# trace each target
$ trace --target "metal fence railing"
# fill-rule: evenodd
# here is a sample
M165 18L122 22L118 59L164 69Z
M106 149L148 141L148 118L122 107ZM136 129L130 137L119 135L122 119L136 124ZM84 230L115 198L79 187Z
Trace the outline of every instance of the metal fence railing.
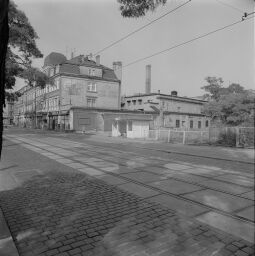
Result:
M242 147L254 147L254 127L211 127L206 130L188 130L168 129L164 128L152 130L149 131L148 138L153 140L164 141L170 143L195 144L219 144L231 146Z

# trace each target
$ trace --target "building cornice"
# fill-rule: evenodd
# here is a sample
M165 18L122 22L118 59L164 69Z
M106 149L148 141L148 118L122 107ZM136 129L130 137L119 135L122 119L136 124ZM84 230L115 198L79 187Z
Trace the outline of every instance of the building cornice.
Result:
M89 80L94 80L110 82L121 83L121 81L119 80L103 78L95 76L90 76L86 75L76 74L64 72L59 72L61 73L58 73L51 77L52 78L54 79L55 78L63 76L79 78L85 78Z

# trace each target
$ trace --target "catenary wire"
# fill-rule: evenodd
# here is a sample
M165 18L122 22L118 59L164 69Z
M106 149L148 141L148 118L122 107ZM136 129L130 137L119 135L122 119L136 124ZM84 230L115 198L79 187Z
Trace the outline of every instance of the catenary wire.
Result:
M218 3L233 9L234 10L235 10L240 13L244 13L246 12L230 4L224 2L220 0L215 0L217 3L218 1Z
M153 20L139 28L135 30L123 37L117 40L100 50L96 52L96 53L92 55L95 56L100 53L108 49L124 40L131 36L147 27L161 19L170 14L174 12L184 6L190 2L192 1L190 0L189 0L184 3L180 5L173 9L172 9L164 14Z
M142 61L153 57L164 53L177 48L184 45L188 44L195 41L213 34L226 29L230 27L232 27L249 19L251 19L255 17L255 16L253 16L248 18L240 20L225 26L212 31L206 33L202 35L198 36L186 41L170 47L161 51L155 53L151 55L138 59L123 66L122 68L124 68Z

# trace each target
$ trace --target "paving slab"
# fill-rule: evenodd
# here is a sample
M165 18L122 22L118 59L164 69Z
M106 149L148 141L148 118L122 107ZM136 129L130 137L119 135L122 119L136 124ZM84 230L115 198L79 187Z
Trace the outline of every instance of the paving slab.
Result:
M254 243L254 225L226 216L212 211L198 216L196 219L206 224L214 227L219 229L223 231L234 235L248 241L252 243Z
M139 172L141 171L137 169L127 168L129 167L118 166L115 166L111 167L101 167L100 169L108 172L112 172L118 174L123 174L130 173Z
M202 184L210 178L206 177L203 177L195 175L185 173L181 172L176 173L176 172L174 173L170 173L163 175L167 178L171 178L172 177L178 179L180 179L184 181L196 183L199 185L201 184L204 185Z
M191 199L198 202L227 212L231 212L236 211L239 209L253 205L253 201L224 193L208 189L201 191L197 191L183 196L186 198Z
M87 162L87 164L92 165L90 166L97 167L98 168L107 166L107 162L101 161L103 162Z
M1 171L3 172L0 172L0 191L3 191L16 188L19 185L15 179L11 174L6 171L5 172Z
M137 184L131 183L125 183L127 184L118 185L118 187L124 190L134 194L143 198L146 198L154 196L160 194L160 193L154 190Z
M232 194L237 195L244 193L250 190L250 188L245 187L236 185L234 184L230 184L228 183L210 179L211 180L206 180L202 182L202 185L206 186L210 188L217 189L223 191L228 192Z
M118 177L116 177L112 175L105 174L103 175L96 177L104 181L109 184L114 185L118 185L128 183L130 183L126 180L122 179Z
M185 165L173 163L168 163L164 165L165 168L175 170L184 170L192 168L192 166L190 165Z
M0 210L0 255L3 256L19 256L15 245L12 238L4 217L1 208Z
M239 175L229 174L225 175L223 175L215 178L215 179L223 181L225 181L239 185L245 186L248 187L254 187L254 179Z
M239 217L243 217L250 220L254 222L254 206L250 206L252 207L249 207L243 210L236 213L236 215L241 216Z
M209 211L207 208L188 202L181 199L176 198L169 195L158 195L147 199L152 202L159 203L164 206L168 208L176 211L181 214L191 217L196 216Z
M163 178L159 175L153 174L152 173L144 172L140 171L142 172L136 172L125 174L121 174L121 176L132 179L133 180L138 181L144 183L150 183L152 182L161 180Z
M164 180L151 183L149 185L174 194L182 194L200 190L203 188L192 184L189 184L184 182L171 179L167 179L169 180Z
M214 177L225 174L225 172L218 170L214 170L203 168L189 168L191 169L183 170L184 173L194 174L195 175L200 175L206 177Z
M166 168L158 166L145 166L147 167L143 167L139 168L140 170L150 172L157 174L161 174L160 175L169 172L167 171L172 172L173 172Z
M91 176L103 175L104 173L101 171L93 168L87 167L83 168L77 168L78 171L85 173Z
M65 165L73 168L85 168L88 166L75 162L73 163L65 163Z
M40 170L36 169L33 169L29 170L24 170L16 172L15 171L12 175L13 177L17 183L18 184L20 184L26 181L27 181L35 176L39 175L41 174Z

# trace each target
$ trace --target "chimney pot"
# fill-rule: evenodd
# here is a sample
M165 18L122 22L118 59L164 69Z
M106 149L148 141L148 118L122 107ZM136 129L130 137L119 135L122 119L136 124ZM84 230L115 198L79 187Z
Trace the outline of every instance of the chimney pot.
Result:
M177 91L171 91L171 96L177 96L178 95Z

